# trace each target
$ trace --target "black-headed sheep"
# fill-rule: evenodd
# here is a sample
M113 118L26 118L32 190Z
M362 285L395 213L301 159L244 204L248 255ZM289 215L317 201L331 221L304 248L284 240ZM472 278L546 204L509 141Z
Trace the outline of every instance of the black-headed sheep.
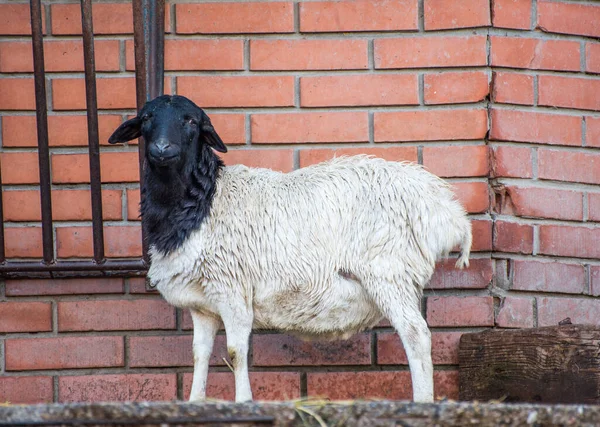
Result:
M461 251L456 267L467 267L471 243L471 226L463 208L455 199L447 183L416 165L360 156L341 158L285 174L238 165L225 167L214 151L228 151L204 111L183 96L162 96L146 104L137 117L123 123L108 140L112 144L144 136L146 143L145 185L142 191L141 213L150 248L151 264L148 276L168 302L191 310L194 327L194 373L190 400L205 399L206 381L213 341L222 321L235 376L236 401L252 400L247 359L251 329L273 329L311 339L345 338L371 327L385 316L399 333L409 361L415 401L433 401L433 374L430 333L419 308L423 289L432 276L436 261L459 245Z

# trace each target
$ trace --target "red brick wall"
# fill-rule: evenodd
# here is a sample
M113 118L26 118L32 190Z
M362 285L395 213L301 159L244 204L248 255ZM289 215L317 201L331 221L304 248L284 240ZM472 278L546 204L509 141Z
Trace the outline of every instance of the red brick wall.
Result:
M441 265L426 292L424 312L433 331L436 395L457 398L457 345L461 333L492 327L524 327L552 325L568 316L576 323L600 323L600 165L600 42L600 5L594 2L534 0L362 0L354 1L167 2L166 92L184 94L206 108L230 149L224 160L288 171L341 154L370 153L390 159L416 161L452 182L473 219L474 243L471 269L454 271L450 263ZM166 305L157 294L145 292L143 280L134 279L8 280L0 284L0 401L18 402L186 398L190 387L192 359L189 315ZM407 362L398 339L386 323L379 328L341 343L307 344L279 334L255 334L252 340L251 377L257 399L279 399L321 394L334 398L373 397L410 398ZM61 258L92 255L82 52L78 3L65 4L45 1L46 56L56 249ZM2 173L8 257L40 258L41 241L31 49L27 2L0 0L0 112ZM131 3L94 4L101 141L135 108ZM141 251L137 206L139 194L136 146L101 147L106 246L108 256L136 257ZM225 364L224 336L218 336L209 384L211 397L233 398L233 380Z

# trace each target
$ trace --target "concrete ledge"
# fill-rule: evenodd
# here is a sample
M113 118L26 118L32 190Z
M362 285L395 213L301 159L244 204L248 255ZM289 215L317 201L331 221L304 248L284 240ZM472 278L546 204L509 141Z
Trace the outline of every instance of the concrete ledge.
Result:
M237 404L226 402L189 403L173 402L77 404L55 404L24 406L0 406L0 426L147 426L242 425L308 426L386 426L391 425L414 426L536 425L551 426L600 426L600 406L572 405L493 404L457 403L416 404L408 402L384 401L367 402L298 402Z

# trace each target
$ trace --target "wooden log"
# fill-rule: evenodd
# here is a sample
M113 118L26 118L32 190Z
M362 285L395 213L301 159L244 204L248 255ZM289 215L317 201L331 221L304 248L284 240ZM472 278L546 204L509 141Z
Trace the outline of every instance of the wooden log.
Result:
M462 335L459 348L459 395L461 400L472 400L485 401L497 399L512 402L557 403L579 403L600 404L600 327L588 325L564 325L562 326L515 330L491 330L483 332Z
M128 427L156 427L161 426L184 427L228 426L232 427L253 426L299 427L324 425L331 426L358 427L408 426L413 427L478 426L561 426L595 427L600 425L600 406L582 405L480 404L468 402L417 403L397 401L361 401L351 402L298 401L294 402L252 402L237 404L230 402L201 402L195 403L173 402L145 402L83 403L0 406L0 426L7 427L43 426Z

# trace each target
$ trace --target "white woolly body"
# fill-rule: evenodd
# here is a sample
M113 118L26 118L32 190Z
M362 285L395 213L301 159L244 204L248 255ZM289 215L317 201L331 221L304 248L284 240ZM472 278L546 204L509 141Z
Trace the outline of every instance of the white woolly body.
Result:
M386 161L365 156L341 158L285 174L269 170L235 166L223 168L218 179L210 215L179 249L165 256L151 249L152 261L149 276L167 301L178 307L189 308L218 319L223 319L223 306L228 313L253 313L253 328L278 329L308 338L344 338L374 325L383 317L375 301L400 293L407 296L405 304L414 304L433 273L435 261L458 245L464 250L459 263L467 266L471 237L470 222L445 182L416 165Z

